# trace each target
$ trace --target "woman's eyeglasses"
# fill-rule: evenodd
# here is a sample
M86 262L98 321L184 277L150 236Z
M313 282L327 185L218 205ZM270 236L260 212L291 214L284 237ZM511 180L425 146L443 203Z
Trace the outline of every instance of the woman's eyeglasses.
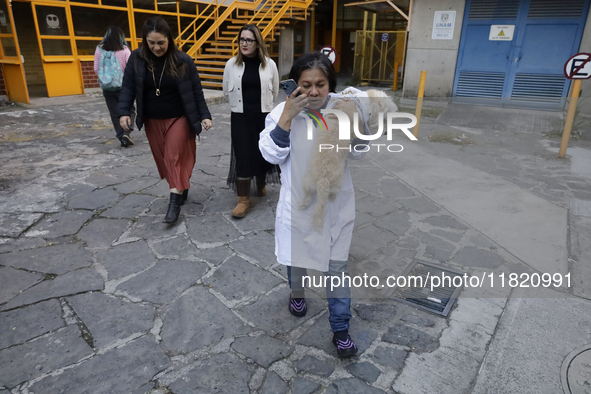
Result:
M240 40L239 40L241 44L245 44L250 46L251 45L256 42L256 40L247 38L240 38Z

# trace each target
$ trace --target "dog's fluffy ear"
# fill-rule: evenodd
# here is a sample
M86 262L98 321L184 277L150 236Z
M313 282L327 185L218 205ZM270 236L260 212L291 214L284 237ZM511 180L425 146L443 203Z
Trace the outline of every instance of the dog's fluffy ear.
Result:
M379 119L379 113L397 112L398 108L391 98L384 91L373 89L366 91L369 97L370 103L369 107L370 117L369 125L372 131L378 129Z

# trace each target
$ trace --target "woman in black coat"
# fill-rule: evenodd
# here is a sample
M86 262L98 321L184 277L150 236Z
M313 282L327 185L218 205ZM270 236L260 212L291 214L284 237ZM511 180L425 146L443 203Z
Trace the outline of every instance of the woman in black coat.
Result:
M147 20L143 27L141 48L133 51L126 67L118 107L121 126L128 131L132 125L130 116L134 98L137 103L137 113L136 124L140 130L145 122L147 137L161 178L166 179L170 187L170 200L167 213L164 219L164 223L175 223L178 219L181 205L186 201L190 184L189 182L196 159L196 135L200 134L202 127L206 130L212 127L211 115L206 104L196 66L191 58L176 47L170 27L161 17L155 17Z

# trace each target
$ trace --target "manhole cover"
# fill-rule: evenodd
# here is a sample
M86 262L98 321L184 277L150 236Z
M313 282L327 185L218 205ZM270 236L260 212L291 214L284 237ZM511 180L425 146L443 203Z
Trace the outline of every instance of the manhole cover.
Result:
M567 394L591 394L591 345L587 345L572 352L566 357L562 365L561 374L561 378L564 391Z
M388 292L386 296L393 296L402 300L407 303L424 310L440 315L447 316L457 297L461 289L461 286L454 286L454 277L462 277L464 273L441 266L420 261L416 261L407 268L401 277L405 278L406 286L401 284ZM443 280L433 280L434 276Z

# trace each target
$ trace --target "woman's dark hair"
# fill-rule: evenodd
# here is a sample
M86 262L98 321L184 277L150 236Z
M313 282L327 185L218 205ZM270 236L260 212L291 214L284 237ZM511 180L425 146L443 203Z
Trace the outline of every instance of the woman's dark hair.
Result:
M121 28L117 26L112 25L107 28L105 36L99 44L100 47L106 51L116 51L121 50L127 45L124 33Z
M329 85L329 91L335 93L337 82L336 72L333 65L330 61L327 56L319 52L314 52L303 55L294 62L290 71L289 78L294 80L297 84L303 71L316 68L322 71L328 79Z
M177 66L177 59L179 59L180 51L176 46L172 32L172 31L166 21L160 17L152 17L145 22L142 29L142 37L141 56L145 59L148 64L148 68L151 69L154 67L154 56L147 43L147 36L153 32L160 33L168 39L168 46L167 51L164 55L167 59L165 71L167 75L174 77L182 76L185 72L185 64L181 63Z
M259 29L256 25L251 24L247 24L242 27L239 31L237 36L238 46L240 46L240 38L243 31L248 31L252 32L255 38L256 42L258 46L258 57L261 63L263 70L266 66L267 62L267 58L269 57L265 42ZM242 65L244 57L242 53L239 48L236 58L236 65Z

